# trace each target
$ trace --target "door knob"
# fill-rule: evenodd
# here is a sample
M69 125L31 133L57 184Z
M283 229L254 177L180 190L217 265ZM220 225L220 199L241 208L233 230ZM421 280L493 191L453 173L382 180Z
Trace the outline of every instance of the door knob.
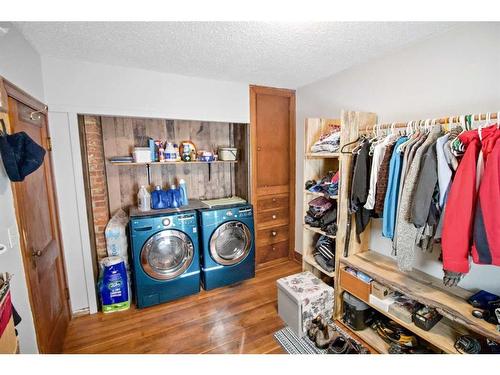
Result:
M277 234L277 232L276 231L272 231L271 234L274 238Z
M32 252L32 256L35 257L39 257L43 255L41 254L43 254L41 250L33 250Z

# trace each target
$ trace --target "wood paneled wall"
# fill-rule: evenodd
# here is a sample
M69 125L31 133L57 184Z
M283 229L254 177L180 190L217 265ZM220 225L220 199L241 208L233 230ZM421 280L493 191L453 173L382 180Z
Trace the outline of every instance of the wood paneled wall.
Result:
M135 147L140 146L146 147L148 138L159 139L179 144L182 140L190 140L195 144L198 150L215 150L220 146L230 146L239 148L238 164L223 163L211 165L211 178L209 178L208 164L177 164L151 165L151 188L159 184L164 188L177 183L181 178L186 181L189 198L208 199L227 197L235 195L248 199L248 158L247 154L248 132L248 124L241 124L231 123L120 117L98 116L102 127L102 138L110 215L120 208L127 210L129 206L137 204L136 199L137 191L141 185L147 185L147 171L145 166L117 166L109 162L110 157L117 156L130 155ZM84 116L85 122L94 124L96 116Z

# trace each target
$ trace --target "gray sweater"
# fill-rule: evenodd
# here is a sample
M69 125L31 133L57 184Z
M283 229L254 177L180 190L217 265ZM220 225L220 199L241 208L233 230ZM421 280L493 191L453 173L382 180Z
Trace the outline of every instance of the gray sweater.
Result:
M399 269L403 271L408 271L412 269L415 256L415 244L419 231L410 220L411 205L414 198L418 180L420 176L422 158L428 149L437 139L440 135L441 130L440 127L434 127L423 143L416 151L412 161L408 168L408 172L403 186L399 210L399 214L397 220L396 230L397 234L396 239L396 249L398 265Z

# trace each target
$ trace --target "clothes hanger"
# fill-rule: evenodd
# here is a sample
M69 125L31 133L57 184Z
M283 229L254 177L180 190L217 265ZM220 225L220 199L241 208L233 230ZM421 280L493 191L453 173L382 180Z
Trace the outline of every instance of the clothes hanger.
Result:
M351 151L345 151L344 148L348 146L352 145L358 142L363 139L364 139L364 136L362 135L355 140L350 142L343 145L340 151L343 154L350 154L354 153L354 149Z

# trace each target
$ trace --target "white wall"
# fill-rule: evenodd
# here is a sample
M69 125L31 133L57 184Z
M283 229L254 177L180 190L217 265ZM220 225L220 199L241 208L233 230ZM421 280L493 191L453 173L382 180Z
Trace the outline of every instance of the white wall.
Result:
M466 24L443 35L412 45L401 51L347 70L324 80L297 89L297 191L303 191L303 172L302 168L304 121L305 117L318 117L339 118L342 109L376 112L381 122L405 121L461 114L495 111L500 110L500 45L500 23ZM482 288L500 294L500 267L473 265L472 270L460 285L466 288ZM380 220L374 220L370 247L385 254L390 255L390 241L381 236ZM416 267L438 277L442 276L441 264L435 260L438 254L428 256L420 255ZM302 219L300 193L297 202L297 224L296 249L302 249L302 232L300 226Z
M71 302L73 311L89 309L92 313L96 311L95 287L92 272L92 263L85 203L77 120L77 114L93 114L183 119L249 123L249 89L248 84L196 78L100 64L64 60L48 57L42 57L43 76L46 102L50 111L49 117L51 133L53 139L54 167L59 204Z
M13 197L10 181L7 176L2 163L0 163L0 243L9 247L6 253L0 255L0 272L11 272L14 276L11 286L13 303L23 320L17 328L19 333L20 347L22 353L38 353L32 314L28 294L19 240L19 234L16 221ZM1 22L0 27L10 29L6 35L0 35L0 75L12 82L38 99L43 101L43 90L40 57L36 52L17 30L9 23ZM11 232L12 247L10 248L9 231Z

